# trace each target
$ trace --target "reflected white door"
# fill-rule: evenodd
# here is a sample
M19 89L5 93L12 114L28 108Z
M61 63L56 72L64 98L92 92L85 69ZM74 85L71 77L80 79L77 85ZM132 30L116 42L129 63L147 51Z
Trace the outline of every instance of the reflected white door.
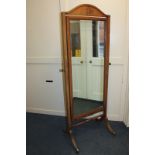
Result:
M72 66L73 86L73 97L76 97L89 99L93 100L102 101L103 99L103 66L104 62L103 55L103 45L100 45L100 37L99 32L100 34L99 27L100 26L99 22L93 22L89 20L82 21L82 19L79 24L80 40L80 46L81 50L80 51L80 55L73 54L75 55L72 58ZM93 46L93 45L96 41L97 44ZM74 33L78 31L74 29ZM92 40L95 39L95 42ZM104 36L104 32L100 32L103 33ZM92 27L95 26L96 28Z
M86 38L87 44L86 43L87 54L87 58L86 56L87 62L87 98L90 99L99 101L103 101L103 67L104 61L103 57L104 49L103 50L104 42L104 31L100 31L105 27L101 27L104 23L103 21L99 22L95 21L87 21L86 24ZM103 35L100 35L101 34Z
M71 25L71 34L72 42L74 42L74 44L72 46L72 73L73 91L73 97L84 98L88 97L87 96L86 92L86 65L85 61L86 47L84 43L86 39L85 36L85 21L70 21L73 22L69 25Z

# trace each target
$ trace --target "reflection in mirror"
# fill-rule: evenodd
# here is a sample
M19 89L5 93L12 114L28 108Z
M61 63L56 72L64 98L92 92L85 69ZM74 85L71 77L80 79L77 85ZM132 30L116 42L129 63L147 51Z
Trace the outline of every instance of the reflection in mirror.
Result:
M80 57L81 44L80 43L80 22L76 21L72 21L71 23L73 24L70 25L71 31L71 40L72 54L73 57Z
M103 106L103 74L104 48L105 43L104 40L104 25L105 25L104 21L81 20L80 20L70 20L70 33L71 41L72 63L72 73L73 101L73 105L74 109L73 110L74 115L78 115L86 113L91 111L102 106Z
M92 21L92 26L93 42L93 57L103 57L104 47L104 22L102 21Z

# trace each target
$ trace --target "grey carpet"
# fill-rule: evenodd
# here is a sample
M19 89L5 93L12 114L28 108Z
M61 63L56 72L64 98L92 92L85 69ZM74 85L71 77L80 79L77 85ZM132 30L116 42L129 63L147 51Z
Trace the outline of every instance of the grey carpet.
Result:
M26 147L27 155L75 155L77 154L72 147L68 134L67 136L63 131L64 128L65 130L65 118L63 117L46 115L38 114L27 113L26 116L27 118L26 123ZM104 126L102 121L100 122L93 121L76 128L73 130L74 134L76 137L78 145L80 149L79 155L128 155L129 153L129 131L122 122L110 122L112 126L118 134L115 136L110 135Z
M85 99L79 98L74 98L73 100L74 114L76 115L88 112L99 107L103 105L104 104L100 101L97 101Z

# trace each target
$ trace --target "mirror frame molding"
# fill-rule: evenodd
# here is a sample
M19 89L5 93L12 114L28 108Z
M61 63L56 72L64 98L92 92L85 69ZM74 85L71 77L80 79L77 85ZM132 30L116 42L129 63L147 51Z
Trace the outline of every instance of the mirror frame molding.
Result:
M115 132L111 127L108 121L107 114L107 104L108 88L108 84L109 64L109 56L110 36L110 15L104 14L101 10L94 6L89 4L82 4L67 12L61 12L62 26L62 33L63 39L62 37L63 47L63 63L64 67L65 91L65 104L67 120L67 133L69 133L73 145L76 151L79 152L79 148L78 148L74 137L72 134L72 129L74 126L78 126L93 119L93 120L98 118L99 116L82 121L76 124L72 123L74 122L72 121L79 120L82 118L98 112L103 111L103 113L100 117L105 121L108 131L114 135L115 135ZM95 20L106 21L105 32L105 42L106 42L104 54L104 85L103 94L104 102L103 107L100 107L94 111L83 114L77 117L74 117L73 114L72 93L72 74L71 57L72 57L70 45L70 34L69 29L70 28L69 21L71 20Z

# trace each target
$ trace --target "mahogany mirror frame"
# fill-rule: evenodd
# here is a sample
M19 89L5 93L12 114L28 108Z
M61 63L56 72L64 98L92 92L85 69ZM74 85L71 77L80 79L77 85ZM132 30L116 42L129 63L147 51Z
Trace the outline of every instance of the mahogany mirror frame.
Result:
M78 151L79 153L79 149L76 142L75 138L72 133L72 128L76 126L78 126L91 120L95 120L96 119L101 118L101 120L104 120L106 126L109 132L114 135L116 134L115 132L110 125L108 121L107 114L107 102L108 88L108 84L109 62L109 56L110 36L110 15L104 14L101 10L94 6L89 4L83 4L76 7L70 11L61 13L62 24L62 28L63 56L64 73L65 89L65 104L67 120L67 133L69 133L73 145L77 153ZM91 111L77 116L77 117L73 115L73 111L72 86L72 65L71 58L72 56L70 44L70 26L69 21L72 20L91 20L102 21L106 21L105 28L105 32L104 39L106 43L104 53L104 68L103 66L104 72L104 77L103 96L104 100L103 102L103 106ZM99 116L91 118L86 119L81 121L81 119L82 118L98 112L99 112L101 111L104 113ZM75 124L74 121L79 121L81 122L79 122Z

